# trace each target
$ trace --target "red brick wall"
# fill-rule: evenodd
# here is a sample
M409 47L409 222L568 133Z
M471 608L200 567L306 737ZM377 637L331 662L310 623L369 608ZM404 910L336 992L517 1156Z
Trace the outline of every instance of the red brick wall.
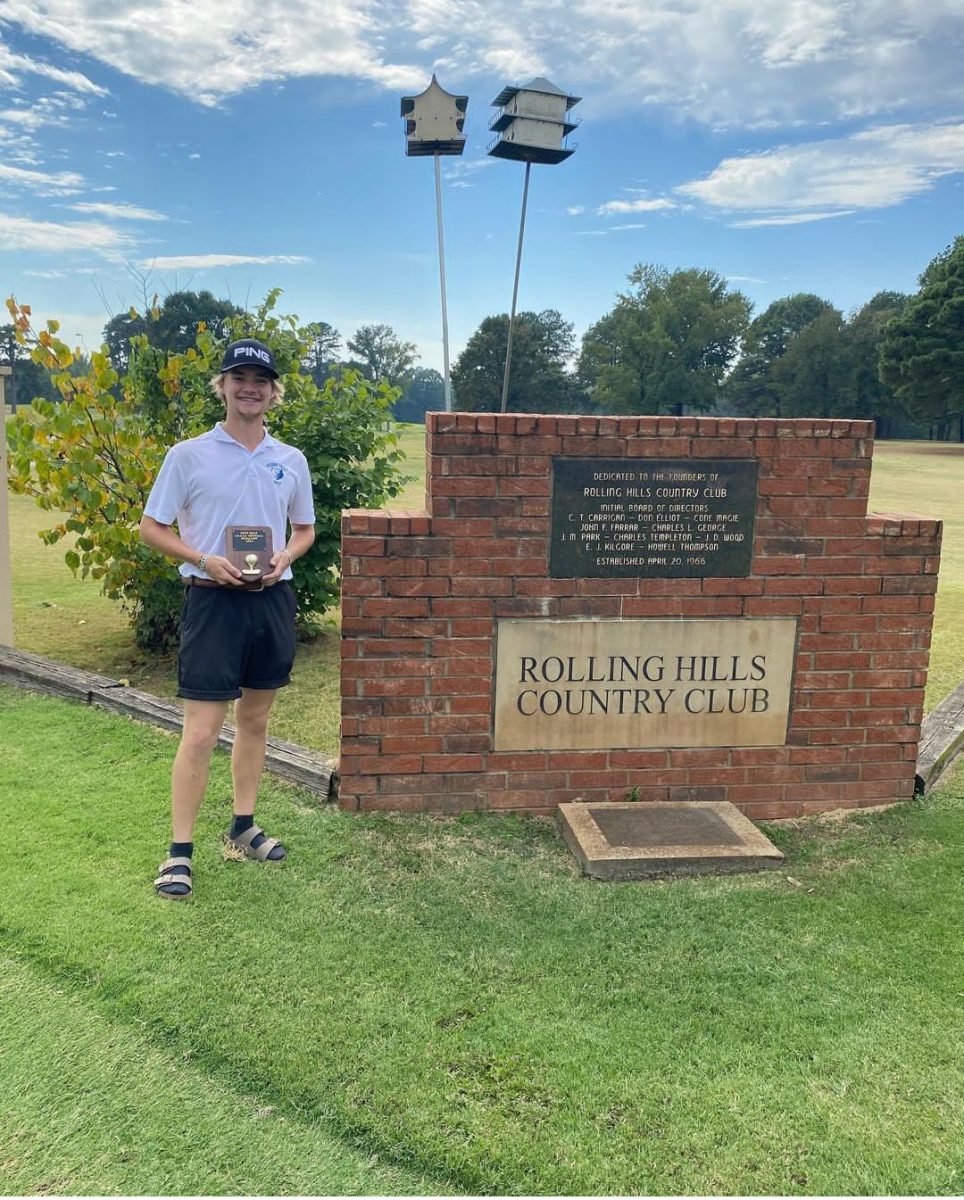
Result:
M342 723L340 805L348 809L437 810L511 809L550 813L558 802L620 800L634 787L643 800L727 799L756 819L791 817L839 807L870 806L912 796L940 552L941 522L915 516L866 513L873 443L871 422L704 418L433 414L427 418L426 511L352 511L343 514ZM744 748L497 752L492 748L493 632L499 618L797 617L799 640L786 745ZM552 457L758 459L760 468L752 569L748 578L548 578Z

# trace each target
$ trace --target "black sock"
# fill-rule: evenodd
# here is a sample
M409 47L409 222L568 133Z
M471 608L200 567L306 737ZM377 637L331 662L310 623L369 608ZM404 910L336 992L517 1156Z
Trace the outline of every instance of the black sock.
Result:
M235 838L241 835L254 826L254 818L252 814L244 815L234 814L230 834L230 838Z
M188 883L178 884L176 880L177 876L191 875L190 868L178 864L165 873L171 876L171 884L165 884L164 887L173 887L177 889L177 894L182 894L188 890ZM171 841L169 852L169 857L184 857L191 858L193 854L193 842L175 842Z
M169 857L186 857L191 858L193 855L193 842L174 842L170 843ZM189 873L189 869L179 865L172 869L171 874L185 874Z

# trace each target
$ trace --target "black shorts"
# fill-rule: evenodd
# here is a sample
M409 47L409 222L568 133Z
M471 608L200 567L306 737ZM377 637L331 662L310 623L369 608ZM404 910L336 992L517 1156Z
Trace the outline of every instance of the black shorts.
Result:
M238 699L242 688L272 690L288 684L296 648L296 598L293 588L285 581L256 592L247 592L229 587L217 588L187 587L182 608L177 695L187 699L217 701Z

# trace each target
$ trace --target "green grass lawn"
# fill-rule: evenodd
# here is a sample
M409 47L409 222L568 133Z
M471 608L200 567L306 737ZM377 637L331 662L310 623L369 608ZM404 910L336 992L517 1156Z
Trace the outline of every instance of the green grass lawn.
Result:
M349 1195L434 1193L445 1189L445 1184L390 1165L336 1137L319 1122L264 1101L255 1091L245 1091L238 1079L220 1078L194 1063L191 1050L173 1051L143 1030L141 1019L119 1016L73 979L65 979L15 946L11 954L0 954L0 999L4 1054L0 1064L0 1186L4 1194Z
M964 444L901 442L884 442L876 444L871 484L871 508L879 511L912 512L941 519L944 523L939 589L936 604L930 669L925 706L929 711L964 680Z
M196 897L186 904L158 901L148 885L167 837L166 791L173 738L98 710L0 687L0 815L8 844L0 906L0 955L4 960L0 1032L0 1193L131 1194L466 1192L477 1194L960 1194L964 1189L964 952L964 776L937 797L839 823L811 821L770 831L789 857L783 869L759 875L645 884L597 884L581 878L549 820L476 814L457 818L342 814L277 781L267 782L258 815L292 850L281 869L224 860L219 842L230 809L227 762L218 755L196 837Z

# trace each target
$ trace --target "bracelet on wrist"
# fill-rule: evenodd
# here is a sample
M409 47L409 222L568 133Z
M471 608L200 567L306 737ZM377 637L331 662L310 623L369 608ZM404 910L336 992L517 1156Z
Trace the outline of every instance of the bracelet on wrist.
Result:
M209 556L207 553L204 553L199 557L197 565L199 569L203 571L205 568L206 563Z

